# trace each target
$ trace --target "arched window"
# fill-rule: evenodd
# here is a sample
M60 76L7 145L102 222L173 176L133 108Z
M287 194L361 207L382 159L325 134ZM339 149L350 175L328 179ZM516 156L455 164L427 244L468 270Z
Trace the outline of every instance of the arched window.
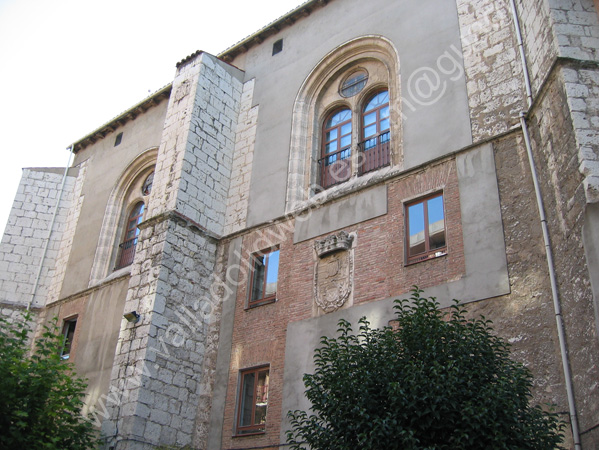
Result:
M352 132L352 113L350 109L346 108L331 113L327 118L323 126L323 136L322 157L319 161L321 176L321 187L326 188L337 183L347 180L351 175L351 154Z
M132 264L135 253L135 248L137 243L139 232L138 226L142 221L145 208L145 204L142 202L137 202L129 214L122 242L119 246L120 250L119 255L115 269L116 270Z
M362 116L362 141L359 146L360 154L359 174L362 174L390 164L390 129L389 92L385 90L377 93L369 99L363 109Z
M292 212L307 205L311 196L319 196L323 189L333 188L332 196L341 195L353 186L377 181L381 177L368 177L363 181L357 180L360 175L382 169L381 176L388 172L384 167L394 166L399 171L403 165L400 112L401 108L400 73L399 60L395 46L383 36L366 35L352 39L337 47L322 58L302 84L293 106L286 205L286 212ZM345 153L340 139L345 136L330 120L344 109L351 113L351 135L344 138L352 142ZM374 112L374 132L364 124L364 118L371 120L367 113ZM342 182L349 183L344 189ZM375 101L371 108L366 106ZM374 138L373 143L366 142Z

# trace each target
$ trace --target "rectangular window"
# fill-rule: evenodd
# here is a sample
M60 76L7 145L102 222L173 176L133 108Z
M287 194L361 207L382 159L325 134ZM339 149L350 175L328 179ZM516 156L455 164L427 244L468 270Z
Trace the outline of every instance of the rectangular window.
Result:
M447 254L446 253L446 235L444 215L443 193L438 193L411 203L406 205L407 243L406 242L408 264Z
M279 249L261 252L252 255L252 269L250 290L249 307L256 306L265 302L275 301L277 288L279 260Z
M237 425L236 434L240 435L264 432L265 428L268 398L269 374L269 367L261 367L242 371L240 378L240 386Z
M73 318L74 319L65 320L63 325L62 334L63 340L63 344L60 356L64 360L69 359L75 331L77 319Z

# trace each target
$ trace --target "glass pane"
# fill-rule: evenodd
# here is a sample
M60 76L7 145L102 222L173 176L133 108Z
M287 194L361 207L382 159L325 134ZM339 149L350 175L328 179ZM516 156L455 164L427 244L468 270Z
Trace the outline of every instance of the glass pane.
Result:
M383 119L385 120L381 120L380 125L380 129L381 131L388 130L389 128L389 119Z
M376 135L377 131L376 126L376 124L374 124L369 126L364 129L364 138L367 138L371 136Z
M339 154L333 154L335 155L328 156L325 161L327 166L332 164L336 161L337 161Z
M266 291L264 297L268 297L272 295L276 294L277 286L278 275L279 259L279 250L272 252L268 254L268 258L266 286Z
M260 256L255 258L253 275L252 286L252 293L251 300L254 301L262 299L264 296L263 289L264 283L265 269L264 262L265 256Z
M263 371L258 373L258 377L256 391L255 417L254 421L254 425L258 425L266 423L266 415L268 399L268 392L269 376L267 371Z
M325 147L325 151L327 154L330 153L335 152L338 148L338 142L336 141L335 141L328 143Z
M378 94L370 100L370 101L367 105L364 110L366 112L370 111L386 103L388 103L389 100L388 91L383 91Z
M376 112L374 112L364 116L364 126L366 126L372 124L376 121Z
M380 117L381 119L388 118L389 116L389 106L387 106L385 107L380 109L380 113L379 111Z
M328 120L325 125L325 128L330 128L334 126L344 122L350 119L351 117L351 112L349 109L345 109L336 113L332 116Z
M341 136L351 134L352 126L351 122L348 123L341 126Z
M368 77L367 73L364 71L360 71L353 74L347 79L342 84L340 92L342 96L346 97L350 97L360 92L366 84Z
M255 372L253 373L248 373L243 375L242 384L241 402L239 422L240 426L248 426L252 425L252 414L253 406L254 388Z
M334 129L329 131L326 133L326 142L329 142L333 140L336 140L338 135L338 129Z
M445 246L445 229L444 222L443 199L442 195L427 201L428 218L429 222L429 228L428 232L429 236L429 243L430 249L440 248Z
M351 145L351 135L348 135L341 138L341 148L343 148L347 147Z
M408 225L409 229L409 255L412 256L425 251L424 221L424 203L418 203L408 207L408 213L409 221Z

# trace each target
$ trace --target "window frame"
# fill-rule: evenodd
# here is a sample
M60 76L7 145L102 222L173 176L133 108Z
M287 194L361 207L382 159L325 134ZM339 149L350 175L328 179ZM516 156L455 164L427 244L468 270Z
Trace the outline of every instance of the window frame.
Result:
M119 249L114 270L119 270L132 264L134 259L135 251L139 234L140 233L139 226L145 216L146 208L146 203L142 200L134 202L133 206L128 213L124 225L123 233L118 245ZM134 214L138 208L142 209L134 215ZM131 233L134 233L133 237L129 237Z
M75 335L78 316L74 316L63 320L63 325L61 333L62 337L62 345L60 353L60 357L62 360L66 360L70 358L73 348L73 344L75 339ZM70 341L68 337L72 332L72 336ZM72 331L70 330L72 325Z
M409 265L447 255L448 248L447 239L447 226L445 206L445 196L443 191L438 191L404 203L405 228L405 264ZM428 209L428 201L438 198L439 196L442 200L443 222L443 230L445 242L443 246L431 249L430 244ZM413 255L410 254L410 221L409 208L418 204L423 204L424 237L425 251Z
M234 436L246 436L266 433L266 422L268 415L268 402L270 378L270 365L267 364L243 369L239 370L238 385L238 395L236 409L236 414ZM252 389L252 405L250 425L241 425L242 417L242 407L244 402L245 388L244 378L252 373L256 375ZM266 372L265 392L262 395L266 397L266 409L264 415L264 421L260 423L256 424L256 414L258 382L259 374Z
M277 301L278 286L279 278L280 254L280 249L278 245L258 252L253 253L250 257L250 262L251 268L249 280L248 295L247 307L251 308L275 302ZM278 251L277 264L277 285L274 293L266 295L266 290L268 278L268 273L270 260L270 256ZM254 298L254 290L258 275L257 268L259 262L264 269L262 284L262 293L260 298ZM264 263L261 263L259 258L264 258Z
M319 163L319 167L320 173L319 178L320 186L324 189L346 181L352 177L352 163L354 130L354 120L355 116L353 108L349 105L344 104L333 109L325 115L321 127L321 145ZM333 126L327 127L327 123L338 114L347 110L350 114L350 118ZM347 172L347 176L337 179L336 174L332 176L333 180L332 182L327 181L331 176L330 172L337 172L337 168L343 160L343 162L338 173ZM332 142L336 142L337 146L336 150L327 153L327 145ZM327 140L327 133L337 130L337 137L332 140ZM342 146L342 137L350 136L350 141L348 146ZM342 135L342 128L348 124L350 125L350 132ZM331 161L334 156L335 159Z
M384 133L390 133L390 112L386 118L389 122L389 127L383 130L380 129L381 121L380 112L384 107L390 107L389 89L385 88L386 89L379 89L366 96L361 106L360 125L360 132L361 142L377 138ZM373 113L376 113L376 121L368 126L376 125L376 133L368 137L365 136L365 116ZM383 92L387 92L387 103L381 105L371 110L366 110L367 106L372 100Z

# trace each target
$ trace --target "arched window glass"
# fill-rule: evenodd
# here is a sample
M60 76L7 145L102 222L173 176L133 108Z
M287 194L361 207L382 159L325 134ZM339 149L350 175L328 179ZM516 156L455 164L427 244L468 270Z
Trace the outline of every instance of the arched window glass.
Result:
M389 146L390 136L390 121L389 92L387 90L379 92L370 98L363 109L362 118L362 136L363 140L358 147L362 153L362 157L360 161L359 173L362 174L386 165L390 164L390 150Z
M337 111L331 114L324 123L323 132L323 145L322 158L319 160L321 173L321 183L324 188L346 180L351 176L351 160L352 114L350 109L346 108Z
M142 222L145 208L145 204L142 202L138 202L131 211L126 222L126 227L123 240L119 247L120 247L120 252L115 269L115 270L132 264L135 253L135 248L137 243L139 232L138 225Z
M389 96L388 91L382 91L375 95L366 105L363 112L363 137L365 140L389 131Z
M142 195L146 196L150 194L152 189L154 176L154 172L151 172L146 178L142 186Z

